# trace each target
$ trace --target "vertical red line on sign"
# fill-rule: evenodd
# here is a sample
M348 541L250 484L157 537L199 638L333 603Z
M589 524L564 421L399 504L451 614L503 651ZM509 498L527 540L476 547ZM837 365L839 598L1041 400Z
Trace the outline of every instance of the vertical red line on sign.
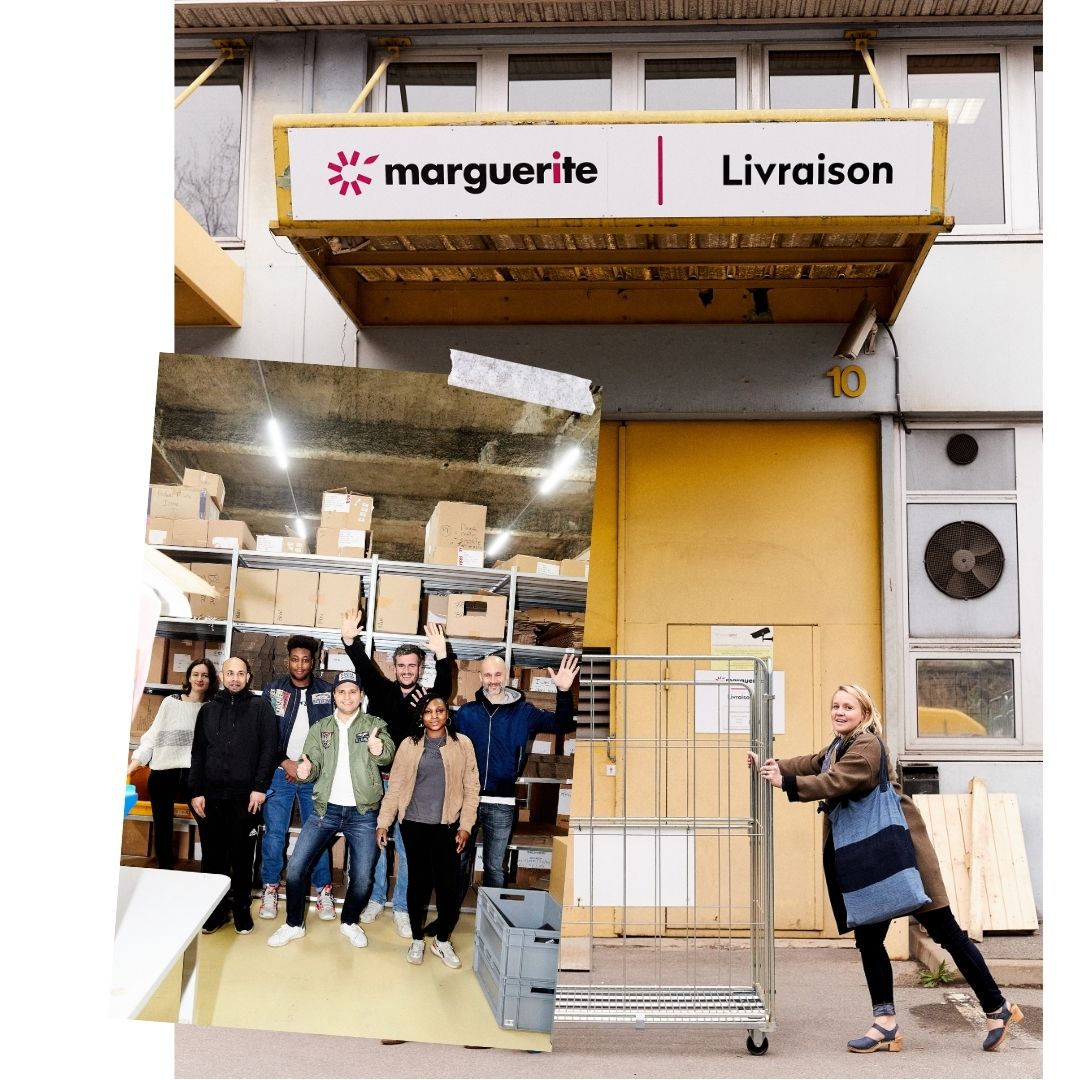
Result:
M658 205L663 205L664 198L663 187L663 135L657 135L657 181Z

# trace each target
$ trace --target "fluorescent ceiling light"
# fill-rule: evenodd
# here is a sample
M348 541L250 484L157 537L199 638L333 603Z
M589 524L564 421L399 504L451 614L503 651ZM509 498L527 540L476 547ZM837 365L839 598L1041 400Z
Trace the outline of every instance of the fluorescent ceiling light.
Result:
M275 417L270 417L267 422L267 429L272 450L280 467L285 471L288 467L288 458L282 431Z
M303 540L307 540L307 529L302 519L299 516L294 519L294 529L298 537Z
M487 555L492 556L500 554L508 544L511 534L509 530L503 530L492 539L487 548Z
M580 457L581 453L580 445L575 443L564 452L557 460L539 487L540 494L550 494L564 480Z

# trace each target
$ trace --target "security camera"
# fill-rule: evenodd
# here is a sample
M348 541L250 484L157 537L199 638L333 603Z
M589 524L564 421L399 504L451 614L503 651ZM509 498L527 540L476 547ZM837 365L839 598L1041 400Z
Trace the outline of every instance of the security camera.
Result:
M877 313L872 301L863 299L835 351L834 358L840 360L852 360L863 351L872 352L877 332Z
M771 627L763 627L753 632L749 635L753 639L763 639L772 640L769 636L771 633Z

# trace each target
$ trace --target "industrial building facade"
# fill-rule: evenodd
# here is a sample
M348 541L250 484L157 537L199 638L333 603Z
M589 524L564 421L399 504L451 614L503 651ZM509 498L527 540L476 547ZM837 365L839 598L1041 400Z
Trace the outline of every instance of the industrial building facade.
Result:
M585 376L604 388L585 645L621 654L709 653L716 626L771 627L775 667L785 673L784 725L777 756L808 752L827 742L827 703L838 682L862 682L884 705L889 750L911 775L935 776L941 792L962 792L976 775L993 791L1017 793L1036 897L1041 907L1042 618L1041 611L1041 5L1033 2L864 4L859 18L820 3L705 4L177 4L176 77L178 92L224 55L224 61L176 112L178 231L176 352L409 371L448 372L450 348ZM931 227L875 228L867 209L874 157L839 159L816 146L781 172L746 152L700 174L695 186L718 201L843 187L852 202L835 214L799 214L796 228L771 218L733 231L626 216L611 225L531 222L517 230L480 224L371 230L367 241L316 227L291 229L280 211L286 183L277 117L352 118L438 146L439 114L483 114L497 133L546 124L559 155L559 117L611 127L738 118L750 123L780 109L796 124L808 113L948 116L943 218ZM814 852L817 821L777 805L776 848L782 855L775 929L809 936L833 933ZM462 198L506 191L512 164L483 159L391 169L387 157L367 167L376 180L428 196L455 183ZM548 155L513 198L538 200L541 182L588 185L598 166L586 157ZM883 323L868 351L838 359L837 341L865 298L874 298ZM343 154L340 203L363 204L366 181ZM383 61L389 62L363 102L353 105Z

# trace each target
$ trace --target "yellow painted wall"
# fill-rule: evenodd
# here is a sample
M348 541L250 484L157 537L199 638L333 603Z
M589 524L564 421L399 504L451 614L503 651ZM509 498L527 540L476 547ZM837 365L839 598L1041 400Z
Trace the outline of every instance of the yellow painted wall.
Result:
M881 592L878 427L875 421L705 421L604 423L598 457L586 642L624 654L671 652L675 642L698 642L707 653L710 624L776 625L778 662L786 649L791 682L786 734L776 739L778 757L811 752L828 742L827 703L838 682L860 681L881 701ZM811 808L775 799L777 929L802 934L835 934L820 878L820 823ZM625 813L617 782L581 759L583 787L589 784L596 814ZM633 783L643 812L656 795ZM574 815L582 813L576 789ZM639 721L653 731L651 716Z

